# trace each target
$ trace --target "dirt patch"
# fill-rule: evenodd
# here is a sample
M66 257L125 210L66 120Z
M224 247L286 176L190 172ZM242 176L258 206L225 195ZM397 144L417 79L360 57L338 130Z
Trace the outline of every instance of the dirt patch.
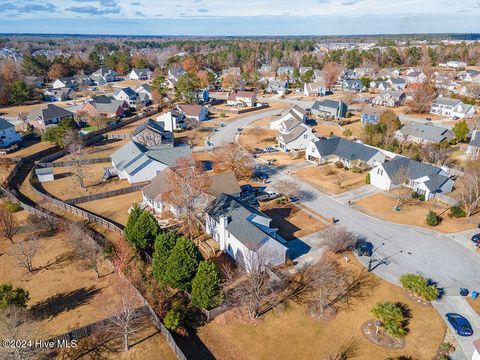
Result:
M479 220L478 216L471 218L452 218L448 217L448 208L442 203L432 200L424 202L416 200L411 201L402 207L399 212L394 209L397 202L394 196L390 193L378 193L364 198L354 203L356 208L370 215L395 223L417 226L445 233L453 233L476 228ZM426 224L425 218L430 209L434 211L443 218L439 225L432 227Z
M131 193L127 194L89 202L84 203L79 205L80 207L112 220L120 224L125 225L127 221L128 217L128 210L132 205L134 203L140 203L142 200L142 195L141 191Z
M321 191L330 194L340 194L364 186L365 182L366 173L354 173L353 171L337 168L333 165L325 165L323 166L314 166L306 167L296 171L295 174L304 180L310 183Z
M69 330L95 322L106 317L105 312L106 307L116 296L111 286L120 280L108 262L101 260L100 265L101 278L97 278L93 271L85 268L83 262L76 259L74 254L67 245L63 233L59 235L40 239L41 248L34 260L33 265L37 270L33 274L29 274L18 266L14 257L9 255L11 245L5 240L0 241L0 251L3 255L0 264L0 278L3 283L10 283L14 286L26 289L30 295L29 307L35 315L45 337L61 334ZM18 236L16 241L21 240Z
M273 227L278 228L278 233L286 240L291 240L317 232L327 227L324 222L321 221L292 204L277 205L275 200L261 204L261 210L272 219ZM325 218L324 221L328 221Z
M365 300L356 303L350 311L340 311L333 321L317 321L306 315L304 308L293 305L281 310L271 312L253 324L226 314L227 320L219 318L201 328L198 335L216 358L227 359L316 359L337 352L342 345L353 343L357 345L359 353L355 359L367 360L403 356L410 356L415 359L432 359L444 338L446 327L442 319L433 308L420 306L406 297L402 289L385 281L375 277L379 283ZM400 302L406 304L411 311L411 315L405 348L401 349L386 349L373 344L362 335L361 326L371 318L370 310L376 303L382 301ZM358 270L362 266L353 258L346 266Z

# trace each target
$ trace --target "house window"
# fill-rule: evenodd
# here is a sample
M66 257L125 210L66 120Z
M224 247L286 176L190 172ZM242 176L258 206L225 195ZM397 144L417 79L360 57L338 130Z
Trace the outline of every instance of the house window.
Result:
M305 138L303 139L305 139L309 138L308 137L307 133L306 135L305 133L303 137Z

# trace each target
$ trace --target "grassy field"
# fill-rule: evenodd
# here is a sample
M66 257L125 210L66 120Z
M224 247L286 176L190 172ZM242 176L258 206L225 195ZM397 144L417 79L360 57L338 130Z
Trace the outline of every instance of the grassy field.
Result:
M338 169L333 165L315 166L306 167L296 171L295 174L320 189L320 190L329 194L338 194L358 188L365 185L365 178L366 174L362 173L356 173L342 169ZM341 185L338 184L341 179Z
M452 233L476 228L479 221L478 215L472 218L452 218L448 217L448 210L443 203L438 203L434 200L424 202L417 200L413 200L402 207L400 211L395 211L394 209L397 203L395 196L391 193L379 193L364 198L356 202L354 206L360 210L373 216L395 223L417 226L445 233ZM425 218L430 209L433 210L443 218L439 225L432 227L426 224Z
M199 336L216 358L225 360L264 359L324 359L325 354L332 354L345 344L352 343L357 344L358 354L354 359L365 360L383 360L388 357L409 356L416 360L430 360L435 354L445 335L446 327L443 321L433 307L419 305L408 298L402 289L371 275L376 279L377 285L371 289L369 296L361 302L356 302L350 310L340 312L333 321L316 320L306 315L303 308L293 305L281 310L269 312L265 317L254 322L248 320L237 311L229 311L200 329ZM372 344L362 334L361 325L372 317L369 310L379 301L391 301L406 304L411 311L411 318L408 326L409 332L406 338L406 348L399 350L390 350ZM354 258L345 266L358 271L361 266Z

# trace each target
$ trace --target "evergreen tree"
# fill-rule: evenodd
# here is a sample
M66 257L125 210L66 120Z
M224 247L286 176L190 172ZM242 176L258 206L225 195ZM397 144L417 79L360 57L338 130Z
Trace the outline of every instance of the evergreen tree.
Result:
M171 286L187 292L191 286L191 282L195 275L201 258L201 256L198 250L192 242L186 238L183 237L179 238L168 259L165 274L165 281Z
M175 86L176 95L180 101L184 101L188 103L193 103L196 98L196 91L200 89L200 80L197 75L189 73L185 73L179 78Z
M31 96L31 90L24 81L19 80L14 80L10 89L10 99L9 99L11 104L20 104L30 100Z
M47 141L53 143L58 146L63 148L65 145L64 141L66 133L69 131L77 128L77 123L71 118L65 118L61 120L57 126L47 127L46 131L42 134L42 141Z
M461 120L456 124L455 125L452 129L455 135L455 139L460 142L466 142L468 137L469 129L468 125L465 120Z
M165 281L165 274L167 266L167 262L172 250L176 243L177 239L177 235L172 232L167 232L158 234L155 240L154 250L152 262L153 276L159 281Z
M133 232L133 228L140 215L142 211L139 207L138 204L134 204L129 214L128 220L126 225L124 229L124 235L127 240L132 243L133 243L133 238L132 236Z
M25 308L29 299L29 293L25 290L21 288L16 288L14 289L12 285L8 284L2 284L0 287L0 309L3 309L10 305L13 305L18 307Z
M153 217L153 215L146 211L141 211L140 215L135 223L131 232L131 241L137 249L145 249L149 243L153 243L159 231L158 221Z
M195 277L192 282L192 289L191 293L193 305L199 308L209 309L219 305L223 298L219 285L219 276L215 264L208 261L201 261Z

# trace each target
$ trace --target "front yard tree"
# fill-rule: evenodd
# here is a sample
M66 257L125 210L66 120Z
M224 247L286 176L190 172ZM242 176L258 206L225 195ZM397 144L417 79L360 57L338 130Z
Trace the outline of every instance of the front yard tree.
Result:
M25 240L17 242L13 244L12 249L10 253L17 261L19 265L30 273L34 272L33 261L41 247L39 240L36 236L28 236Z
M4 309L9 306L13 306L22 308L26 308L27 304L29 300L29 295L28 291L27 291L22 288L15 288L10 284L0 284L0 309Z
M190 290L192 281L198 268L201 257L200 253L193 243L188 238L181 237L177 241L168 259L165 274L165 279L168 284L175 288L185 291Z
M352 248L355 244L356 240L356 236L352 233L347 230L344 226L336 225L331 225L325 230L324 235L327 248L331 251L335 253L340 253L348 250Z
M288 200L289 199L293 197L299 197L301 193L299 185L295 182L291 180L283 179L285 180L281 180L274 184L274 188Z
M134 243L133 236L133 230L134 226L138 219L142 211L138 205L139 204L134 204L130 210L130 212L128 218L127 223L124 229L124 233L125 237L129 242Z
M381 326L385 331L388 336L395 338L401 338L406 335L406 329L405 325L407 319L404 314L404 311L400 305L395 303L387 302L381 302L383 303L378 303L371 309L371 313L381 321Z
M167 262L172 250L175 246L178 237L175 233L171 232L163 232L158 234L155 240L153 256L152 257L152 268L154 277L159 281L165 281L165 275L167 266Z
M163 105L164 98L167 96L168 92L168 88L167 83L164 76L159 75L154 78L152 82L152 87L151 85L152 90L153 102L160 104L158 105Z
M469 217L476 213L480 205L480 159L468 161L465 167L464 174L461 178L457 180L455 184L457 189L460 194L462 204L465 210L467 216Z
M214 263L207 261L201 261L195 277L192 282L192 289L191 293L193 305L199 308L211 309L219 305L222 300L222 295L219 284L219 277L217 269Z
M314 76L314 72L313 70L309 70L305 72L301 75L301 81L303 84L307 83L311 83L313 80Z
M6 239L8 239L13 245L13 237L17 234L18 230L18 223L17 219L12 211L4 206L0 206L0 231Z
M398 186L395 190L396 202L396 208L400 208L406 204L409 200L411 196L411 190L405 185L409 182L408 175L408 169L404 166L402 166L396 170L392 177L392 184Z
M457 122L453 128L453 132L455 135L455 139L459 142L466 142L469 132L470 131L467 122L464 120L460 120L462 121Z
M146 249L148 244L153 243L159 231L159 226L157 221L154 216L147 211L141 211L141 213L134 225L132 231L132 241L137 249Z
M15 80L12 84L10 90L10 100L9 100L11 104L21 104L31 99L31 90L25 82L21 80Z
M322 71L323 75L324 85L325 83L326 88L330 90L332 86L336 84L342 72L341 66L334 62L327 62L324 66Z
M431 105L436 95L434 86L429 81L425 81L416 88L413 92L412 100L409 105L410 109L415 113L427 113L430 111Z
M186 103L191 103L195 102L196 98L196 93L200 88L200 81L196 74L188 73L188 72L180 76L175 86L175 90L178 100L188 102Z
M241 146L235 143L230 143L215 150L213 154L214 156L214 169L216 173L221 173L229 171L233 171L237 179L249 178L252 174L254 166L253 160L250 154L244 150Z

